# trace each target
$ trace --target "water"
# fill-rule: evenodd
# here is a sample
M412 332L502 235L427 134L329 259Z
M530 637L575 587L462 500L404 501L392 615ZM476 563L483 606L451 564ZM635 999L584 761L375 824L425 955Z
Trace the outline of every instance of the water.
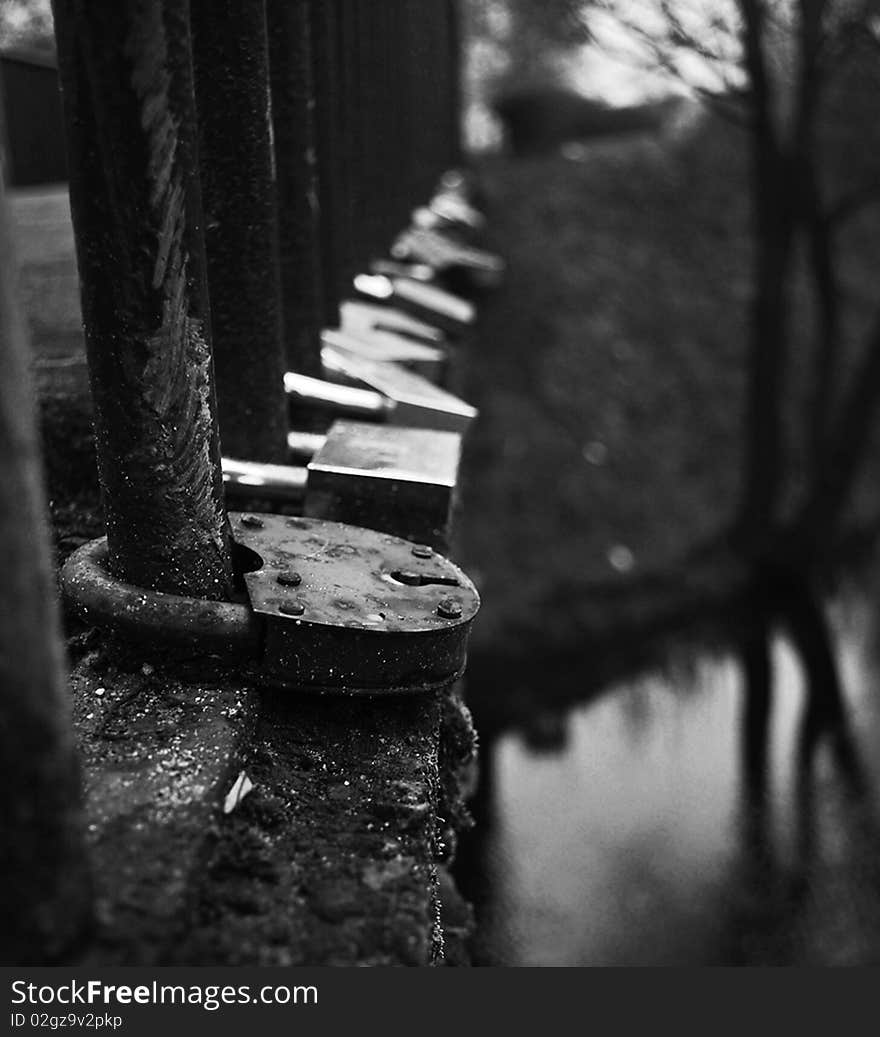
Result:
M612 686L600 699L570 712L564 721L565 744L558 752L536 752L515 732L498 739L482 764L489 773L479 842L464 852L476 852L477 867L462 879L477 904L480 924L477 955L481 962L511 965L638 965L747 963L752 962L830 964L880 961L880 843L874 799L880 777L880 693L875 612L863 599L850 595L831 610L853 733L868 774L869 796L856 796L844 779L829 746L819 746L807 781L800 780L795 751L804 699L804 677L796 654L782 635L775 638L773 654L775 681L766 811L745 804L739 751L744 684L738 659L732 654L707 655Z

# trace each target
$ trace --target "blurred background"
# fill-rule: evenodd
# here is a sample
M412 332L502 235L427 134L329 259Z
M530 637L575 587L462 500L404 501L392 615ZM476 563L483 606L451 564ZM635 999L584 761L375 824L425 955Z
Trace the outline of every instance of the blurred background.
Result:
M464 393L482 415L466 446L463 523L457 555L484 597L469 664L468 696L483 741L475 827L458 860L458 880L477 908L479 963L514 965L699 964L862 964L880 961L880 706L875 545L880 517L876 416L880 402L880 164L880 4L850 0L464 0L463 137L491 231L490 246L508 261L508 280L487 306L464 363ZM0 44L12 168L7 170L37 365L62 364L82 352L77 283L54 103L49 2L1 1Z

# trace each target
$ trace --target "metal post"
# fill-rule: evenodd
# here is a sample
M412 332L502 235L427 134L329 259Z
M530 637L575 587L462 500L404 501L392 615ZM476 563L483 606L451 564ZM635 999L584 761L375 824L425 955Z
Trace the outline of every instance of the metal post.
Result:
M393 172L393 176L384 178L385 188L382 204L383 238L386 249L405 225L401 220L400 196L401 192L401 178L403 174L401 100L398 90L400 75L399 0L391 0L382 6L381 38L377 41L377 53L378 73L381 78L380 96L382 105L383 153L385 168Z
M391 16L392 22L390 65L393 70L391 89L395 98L397 177L397 196L392 207L395 234L408 225L410 212L416 200L414 173L417 163L415 151L416 143L417 100L411 60L411 25L412 17L407 0L392 0Z
M336 56L338 75L338 103L336 113L338 123L336 160L338 164L341 188L338 210L339 215L338 228L340 233L337 271L340 299L344 299L349 292L360 261L360 214L363 204L362 165L362 129L360 121L361 110L357 60L358 46L356 16L356 0L335 0L337 9L336 28L337 35Z
M389 61L397 61L397 55L389 55L386 50L389 24L389 11L385 4L375 5L366 0L357 0L355 13L357 26L360 112L360 156L361 204L358 211L359 237L358 259L362 270L366 270L370 260L384 256L398 228L391 218L393 196L399 189L399 170L393 159L391 140L393 115L397 101L390 88Z
M416 185L417 197L413 200L417 205L428 201L436 182L448 162L448 112L449 108L448 55L448 14L444 0L433 0L411 25L411 58L413 62L413 73L418 84L417 93L419 108L418 131Z
M268 56L264 0L191 0L193 54L199 134L199 155L202 186L213 348L223 452L235 458L280 463L286 458L287 413L283 385L286 360L281 331L275 188L273 179Z
M338 60L337 6L335 0L310 0L310 21L315 98L315 120L322 271L321 282L323 291L322 314L324 326L335 328L339 326L339 275L343 238L341 230L343 202L342 195L342 142L340 138L338 111L340 106Z
M315 102L310 35L310 6L308 0L267 0L267 10L279 245L279 264L281 279L282 320L288 368L301 374L316 376L321 374L320 336L322 295L315 123Z
M29 351L23 324L14 299L15 275L11 265L12 244L0 187L0 525L0 747L0 962L9 965L57 963L79 943L89 922L91 889L83 843L78 771L63 674L63 658L45 518L45 498L28 369Z
M214 599L228 597L232 582L230 536L224 507L203 245L187 0L118 0L111 4L91 4L78 0L54 0L53 7L68 138L71 207L75 232L90 378L94 401L98 461L105 506L110 567L117 578L146 588Z
M444 99L437 95L442 89L435 76L439 41L432 35L438 29L437 0L419 7L404 0L401 6L401 22L402 36L400 57L403 80L401 89L404 100L406 125L405 137L407 153L406 160L407 173L403 185L406 223L413 207L428 201L438 172L437 151L437 112Z

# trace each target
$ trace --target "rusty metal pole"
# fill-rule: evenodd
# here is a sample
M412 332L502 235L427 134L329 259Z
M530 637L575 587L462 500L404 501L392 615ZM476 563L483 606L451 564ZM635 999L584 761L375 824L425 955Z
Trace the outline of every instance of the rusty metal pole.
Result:
M383 6L381 34L376 44L376 55L381 85L380 94L382 109L383 155L385 167L395 172L393 176L385 178L385 189L382 207L383 234L386 250L405 226L399 220L399 198L401 187L400 99L397 95L397 85L399 77L399 52L397 6L398 0Z
M283 382L287 362L282 339L275 186L273 176L268 53L264 0L190 0L201 179L213 348L220 422L224 452L233 458L280 463L287 459L287 408Z
M414 151L415 139L415 105L411 76L409 50L410 19L408 9L408 0L393 0L390 14L391 22L388 57L393 76L390 88L395 100L395 135L394 154L398 171L396 181L396 196L388 202L396 234L407 226L414 201L413 172L416 162Z
M0 963L13 965L58 963L78 945L89 923L91 890L84 847L78 771L63 672L63 657L46 525L44 488L28 366L30 358L24 326L14 298L16 279L11 260L13 250L2 191L0 186L0 488L0 572L0 770Z
M349 293L352 281L360 266L361 230L360 216L363 204L361 107L358 74L358 40L356 18L356 0L336 0L337 14L336 22L337 40L338 98L337 115L338 123L336 160L339 166L341 187L339 215L340 246L338 256L338 283L341 300Z
M343 201L342 167L343 159L339 127L339 89L337 7L335 0L310 0L310 33L315 91L315 134L320 222L320 239L323 326L334 328L339 326L339 272L343 247L342 219Z
M358 91L360 103L359 135L360 205L358 210L359 240L358 258L362 269L366 269L369 261L386 253L394 234L388 223L389 195L397 188L397 171L390 159L389 124L395 101L387 89L388 69L384 47L388 14L386 6L372 4L367 0L356 0Z
M269 46L272 119L274 144L283 330L288 368L302 375L321 376L322 293L315 121L315 95L310 34L310 0L267 0L267 23Z
M83 0L52 0L63 91L70 173L70 198L76 241L89 369L94 405L99 472L104 496L110 567L116 577L142 587L212 599L227 598L232 586L230 535L224 506L206 283L187 0L116 0L111 4L91 4Z
M413 70L418 86L417 93L420 117L417 124L418 138L416 153L418 160L416 176L417 204L424 204L430 197L437 179L447 165L449 93L448 69L448 14L444 0L434 0L424 8L423 16L412 23L412 50Z
M422 12L417 12L407 0L401 0L399 12L400 46L399 60L400 64L399 91L402 106L403 128L401 139L403 154L401 186L400 215L401 226L407 226L412 207L424 202L423 186L424 178L422 171L426 160L423 149L425 141L424 122L426 118L424 81L425 71L422 63L424 58L419 41L422 25Z

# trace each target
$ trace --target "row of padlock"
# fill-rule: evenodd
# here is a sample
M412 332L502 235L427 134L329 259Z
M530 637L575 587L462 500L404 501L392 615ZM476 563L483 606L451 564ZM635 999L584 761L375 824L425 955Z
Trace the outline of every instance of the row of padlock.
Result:
M105 540L85 544L67 561L62 580L66 597L86 621L167 650L177 644L257 663L264 684L299 692L366 696L423 693L450 686L463 672L470 627L479 607L479 593L467 575L445 556L450 540L463 438L477 411L448 390L452 353L463 346L476 317L474 299L502 275L502 263L472 243L484 220L465 196L461 178L446 178L434 200L413 214L413 225L395 241L392 256L354 278L353 295L340 306L340 327L323 331L321 379L288 372L284 381L294 415L313 410L311 426L288 432L289 464L266 464L224 457L223 472L228 500L246 501L249 511L228 513L238 568L248 601L210 602L161 593L121 583L109 569ZM447 280L454 270L460 278L475 272L467 297L448 291ZM420 250L422 241L431 241L432 256Z
M448 389L454 352L462 347L476 320L476 298L499 283L504 273L503 260L477 245L486 220L470 200L465 178L459 172L446 173L428 204L413 211L411 223L392 243L389 257L376 259L353 279L351 297L341 301L339 327L324 329L321 335L322 378L287 372L285 386L293 416L310 415L309 429L289 432L289 465L270 465L232 458L223 459L224 480L229 501L254 500L299 505L304 515L371 527L443 548L447 542L463 436L478 412ZM323 424L327 433L312 431Z

